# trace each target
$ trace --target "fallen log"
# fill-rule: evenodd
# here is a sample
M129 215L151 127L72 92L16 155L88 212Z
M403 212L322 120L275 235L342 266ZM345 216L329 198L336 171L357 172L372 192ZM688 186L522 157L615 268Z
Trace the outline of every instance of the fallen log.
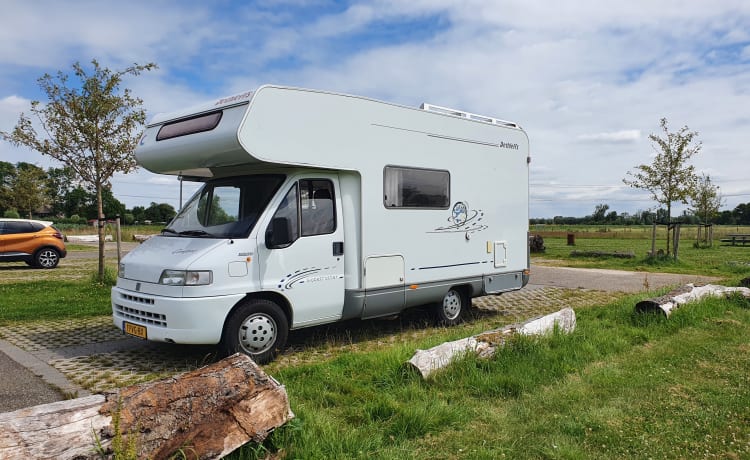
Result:
M688 284L670 292L666 295L654 298L642 300L635 305L635 311L638 313L644 313L653 312L662 313L668 317L672 311L690 302L694 302L707 297L726 297L738 293L746 297L750 298L750 288L744 287L728 287L717 285L694 286L693 284Z
M247 355L237 354L211 365L167 379L124 388L105 394L47 404L0 414L0 459L94 459L113 454L113 440L122 439L122 445L133 445L138 458L165 459L181 449L190 458L208 459L221 458L249 441L262 442L272 430L294 417L284 387L266 374Z
M615 252L595 251L588 251L576 250L571 252L571 257L581 257L604 258L622 258L626 259L635 258L635 254L631 251L625 252L613 251Z
M514 324L466 338L444 343L427 350L418 350L407 363L421 374L423 378L427 378L435 371L447 366L456 359L469 353L473 353L482 358L488 358L495 354L498 349L502 347L509 338L516 334L523 335L541 335L552 332L556 326L564 333L570 333L575 329L576 321L574 311L568 307L557 312L518 324Z

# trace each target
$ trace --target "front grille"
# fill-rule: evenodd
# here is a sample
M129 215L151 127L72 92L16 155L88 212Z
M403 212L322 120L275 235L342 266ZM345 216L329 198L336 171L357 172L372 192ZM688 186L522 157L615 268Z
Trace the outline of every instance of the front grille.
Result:
M167 320L166 316L167 315L140 310L117 304L115 304L115 314L124 319L161 327L167 327ZM133 297L131 296L122 296L125 297ZM152 299L150 303L154 303Z
M152 298L140 297L127 294L122 294L119 296L125 300L132 302L144 304L149 305L153 305L154 303L154 299Z

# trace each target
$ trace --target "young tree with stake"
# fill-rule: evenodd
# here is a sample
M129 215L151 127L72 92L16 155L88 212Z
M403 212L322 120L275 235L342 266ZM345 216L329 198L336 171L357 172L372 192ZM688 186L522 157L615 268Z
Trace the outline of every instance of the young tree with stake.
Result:
M698 133L684 126L676 132L669 132L667 118L662 118L659 123L663 132L663 137L653 134L648 135L656 155L651 165L642 164L635 167L635 171L626 173L633 179L623 179L624 183L632 187L647 190L651 193L651 198L666 208L666 213L668 228L671 223L671 214L672 204L676 202L688 204L688 200L694 196L698 181L695 171L694 166L689 164L690 159L701 150L702 146L701 142L693 143ZM666 254L670 254L670 239L668 230Z
M120 85L124 76L135 76L158 67L153 63L142 65L135 64L119 71L113 71L92 60L90 70L76 62L72 67L77 81L69 82L69 75L59 72L54 77L46 73L37 82L49 100L44 104L34 100L31 104L31 110L43 131L42 136L37 132L31 119L22 113L17 124L11 133L0 132L0 136L17 146L25 146L49 156L71 168L83 184L96 192L98 207L99 266L98 275L101 281L104 277L104 216L102 202L102 190L108 186L113 175L118 172L127 173L137 168L133 152L146 118L141 99L134 97L129 89L120 90Z

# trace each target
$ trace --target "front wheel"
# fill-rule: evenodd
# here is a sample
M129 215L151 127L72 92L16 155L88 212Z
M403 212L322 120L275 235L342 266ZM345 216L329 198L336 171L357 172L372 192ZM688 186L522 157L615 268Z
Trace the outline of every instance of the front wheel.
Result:
M275 303L266 299L250 299L244 301L231 315L227 321L223 332L222 345L223 351L228 355L239 352L249 355L257 364L265 364L272 361L285 344L288 336L288 324L286 316L280 307Z
M469 302L468 297L460 290L456 288L451 288L444 296L441 302L433 306L433 313L437 322L442 325L449 326L453 326L461 323L465 312L469 309Z

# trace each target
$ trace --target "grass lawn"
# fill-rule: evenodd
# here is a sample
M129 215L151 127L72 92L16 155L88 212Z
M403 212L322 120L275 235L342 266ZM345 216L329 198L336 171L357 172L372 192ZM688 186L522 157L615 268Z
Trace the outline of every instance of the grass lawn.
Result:
M668 320L659 316L634 316L632 297L612 305L579 310L576 332L543 339L518 338L491 360L467 358L425 382L402 365L414 352L413 344L398 344L365 353L345 353L325 362L282 368L271 374L286 385L296 419L273 434L265 446L247 447L230 458L262 458L268 450L280 453L280 458L415 458L577 458L749 458L750 449L750 348L747 339L750 329L750 307L746 299L712 300L676 311Z
M646 256L651 249L651 241L647 238L606 238L590 237L585 233L577 233L574 246L567 246L567 237L544 237L545 252L532 254L532 263L593 268L606 268L636 271L684 273L723 277L732 280L750 275L750 247L722 245L715 241L713 248L695 248L691 242L682 242L679 249L679 258L677 262L671 258L653 259ZM571 257L572 251L595 251L613 253L617 252L624 253L631 252L635 254L635 258L627 259L612 257ZM657 249L666 247L666 240L657 240Z

